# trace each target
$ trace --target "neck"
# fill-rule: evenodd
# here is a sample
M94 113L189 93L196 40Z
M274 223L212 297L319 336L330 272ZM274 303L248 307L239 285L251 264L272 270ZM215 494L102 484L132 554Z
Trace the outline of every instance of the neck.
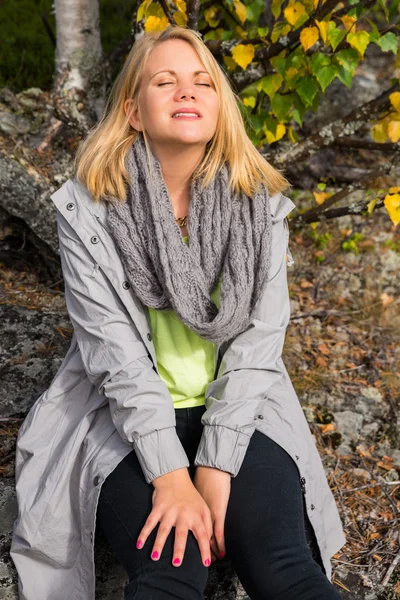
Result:
M201 161L204 155L205 149L204 144L175 146L170 144L168 146L152 143L151 148L153 153L160 162L163 177L169 193L175 216L176 217L184 217L188 212L188 208L190 200L190 187L192 175L195 169Z

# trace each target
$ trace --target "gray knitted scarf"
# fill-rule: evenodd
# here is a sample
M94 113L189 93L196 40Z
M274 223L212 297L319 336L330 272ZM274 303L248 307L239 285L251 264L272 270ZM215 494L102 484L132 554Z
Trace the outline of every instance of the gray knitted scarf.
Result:
M268 279L271 256L271 220L269 194L265 185L261 185L253 199L242 193L230 193L228 165L225 163L209 186L201 192L199 180L192 179L190 189L190 202L187 222L188 232L188 244L184 241L180 228L176 222L168 190L164 181L159 160L150 152L153 165L150 173L144 137L140 132L129 149L126 159L126 165L130 180L127 201L123 203L115 198L107 203L107 223L133 291L145 306L160 310L174 310L182 322L200 336L217 344L232 339L249 325L255 308ZM218 309L210 297L222 276Z

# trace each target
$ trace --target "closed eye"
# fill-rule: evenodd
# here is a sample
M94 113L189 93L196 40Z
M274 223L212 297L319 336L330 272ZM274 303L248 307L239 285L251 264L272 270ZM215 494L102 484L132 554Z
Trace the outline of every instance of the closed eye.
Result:
M165 83L161 83L157 84L157 87L163 86L168 84L172 84L174 82L163 82ZM204 86L208 87L211 87L211 85L203 83L199 83L201 84L195 84L198 85Z

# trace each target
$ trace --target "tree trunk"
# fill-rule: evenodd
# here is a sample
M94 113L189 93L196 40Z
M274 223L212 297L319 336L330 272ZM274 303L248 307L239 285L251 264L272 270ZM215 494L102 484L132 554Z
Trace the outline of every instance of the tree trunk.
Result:
M99 0L55 0L55 10L57 35L56 68L54 83L55 104L58 119L84 133L102 116L105 104L105 80L102 63L102 51L99 21Z

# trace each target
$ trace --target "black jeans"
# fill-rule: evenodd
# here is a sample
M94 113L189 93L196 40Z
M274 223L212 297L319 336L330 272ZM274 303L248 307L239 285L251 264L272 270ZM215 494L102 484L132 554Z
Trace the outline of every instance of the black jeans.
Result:
M342 598L325 575L313 529L307 515L297 466L287 452L271 439L256 429L251 439L239 473L231 481L231 490L224 527L226 557L222 560L230 560L244 589L252 600L337 600ZM198 544L193 532L189 530L182 564L178 568L172 565L175 527L172 528L159 559L155 562L150 557L159 525L154 528L142 549L136 549L137 538L152 508L153 485L146 483L136 455L132 450L103 482L97 510L98 522L119 561L127 572L129 581L125 589L125 600L203 599L210 567L203 566ZM206 406L176 409L176 430L190 461L189 473L193 479L195 471L193 464L202 431L201 417Z

